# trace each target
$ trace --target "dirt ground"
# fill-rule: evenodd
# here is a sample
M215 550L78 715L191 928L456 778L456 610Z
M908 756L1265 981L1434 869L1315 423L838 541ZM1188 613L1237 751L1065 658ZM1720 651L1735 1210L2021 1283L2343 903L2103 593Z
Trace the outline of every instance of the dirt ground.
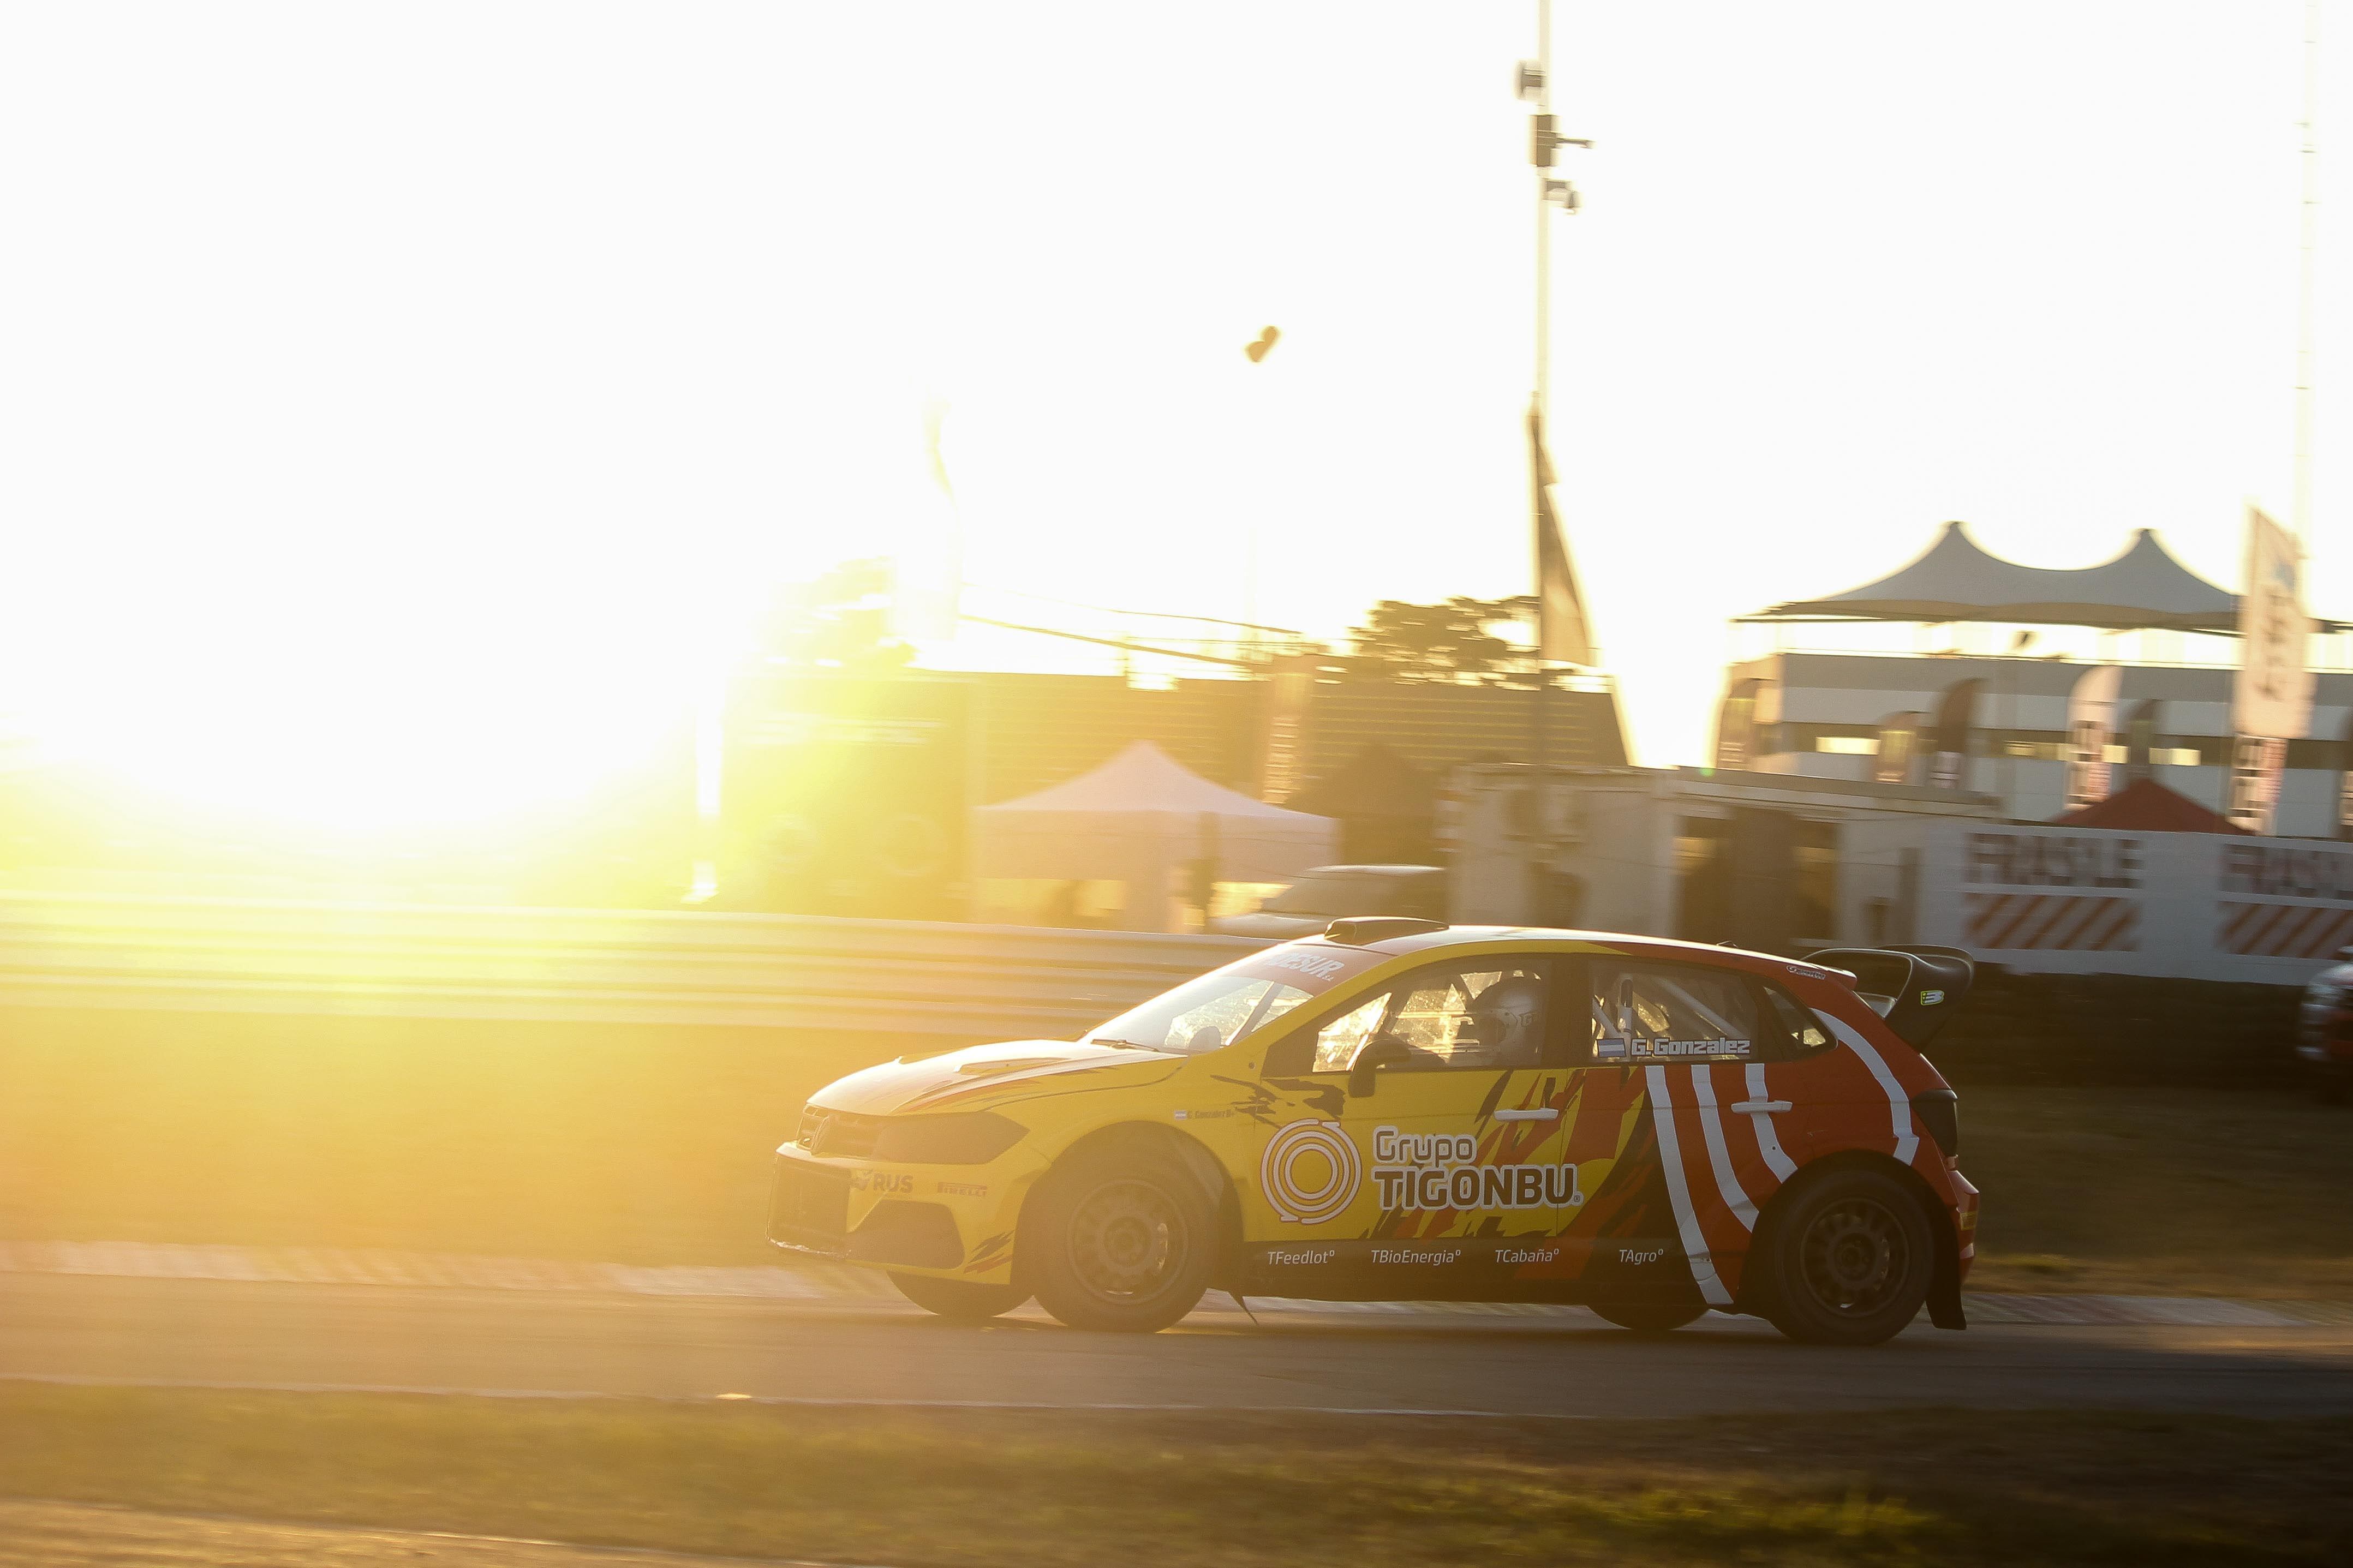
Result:
M1093 1412L928 1411L0 1385L0 1489L29 1500L115 1505L150 1517L37 1510L17 1516L58 1543L46 1555L0 1562L341 1563L438 1560L480 1568L550 1568L574 1561L542 1549L375 1537L387 1531L438 1531L733 1556L959 1568L1093 1568L1108 1557L1135 1564L1366 1568L1487 1561L1559 1564L2336 1564L2353 1558L2353 1418L2262 1422L2212 1417L1985 1412L1658 1421L1586 1421ZM234 1520L356 1527L321 1538Z
M679 1564L739 1563L744 1561L509 1540L345 1526L321 1526L33 1500L0 1500L0 1568L679 1568Z

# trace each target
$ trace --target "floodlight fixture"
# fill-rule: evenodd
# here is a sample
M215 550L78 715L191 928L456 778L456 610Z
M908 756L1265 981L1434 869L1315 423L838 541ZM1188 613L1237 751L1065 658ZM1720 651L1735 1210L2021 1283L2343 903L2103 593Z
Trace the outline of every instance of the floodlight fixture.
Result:
M1556 150L1564 145L1590 149L1593 144L1590 139L1568 137L1556 132L1556 116L1549 113L1539 113L1531 117L1530 162L1538 169L1547 169L1553 167Z

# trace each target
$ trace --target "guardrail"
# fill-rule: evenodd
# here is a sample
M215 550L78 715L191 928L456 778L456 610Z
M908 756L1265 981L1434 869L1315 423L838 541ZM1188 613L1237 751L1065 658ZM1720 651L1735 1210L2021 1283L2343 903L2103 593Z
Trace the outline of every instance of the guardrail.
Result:
M1267 944L1248 939L722 913L345 903L272 900L0 893L0 1005L832 1029L963 1036L1066 1037L1170 986Z

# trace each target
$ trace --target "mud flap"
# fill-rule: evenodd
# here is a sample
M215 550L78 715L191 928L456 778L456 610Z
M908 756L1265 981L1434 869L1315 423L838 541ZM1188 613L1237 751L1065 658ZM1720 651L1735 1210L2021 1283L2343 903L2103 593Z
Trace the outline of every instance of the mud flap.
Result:
M1968 1327L1959 1284L1959 1263L1957 1246L1948 1241L1940 1247L1926 1301L1931 1324L1941 1330L1962 1331Z

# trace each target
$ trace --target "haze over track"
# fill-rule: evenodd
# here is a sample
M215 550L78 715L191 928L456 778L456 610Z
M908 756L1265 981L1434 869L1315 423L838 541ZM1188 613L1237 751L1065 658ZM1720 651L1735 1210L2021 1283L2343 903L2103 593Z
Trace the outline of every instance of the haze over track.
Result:
M2353 1325L2259 1328L1984 1326L1957 1336L1917 1328L1876 1350L1847 1352L1787 1345L1764 1324L1726 1319L1667 1340L1641 1340L1581 1314L1406 1314L1304 1310L1250 1320L1229 1307L1204 1307L1176 1331L1148 1338L1081 1333L1023 1313L975 1329L869 1300L780 1301L124 1279L0 1274L0 1379L674 1399L1038 1408L1261 1409L1586 1417L1923 1407L2119 1409L2280 1416L2353 1413Z

